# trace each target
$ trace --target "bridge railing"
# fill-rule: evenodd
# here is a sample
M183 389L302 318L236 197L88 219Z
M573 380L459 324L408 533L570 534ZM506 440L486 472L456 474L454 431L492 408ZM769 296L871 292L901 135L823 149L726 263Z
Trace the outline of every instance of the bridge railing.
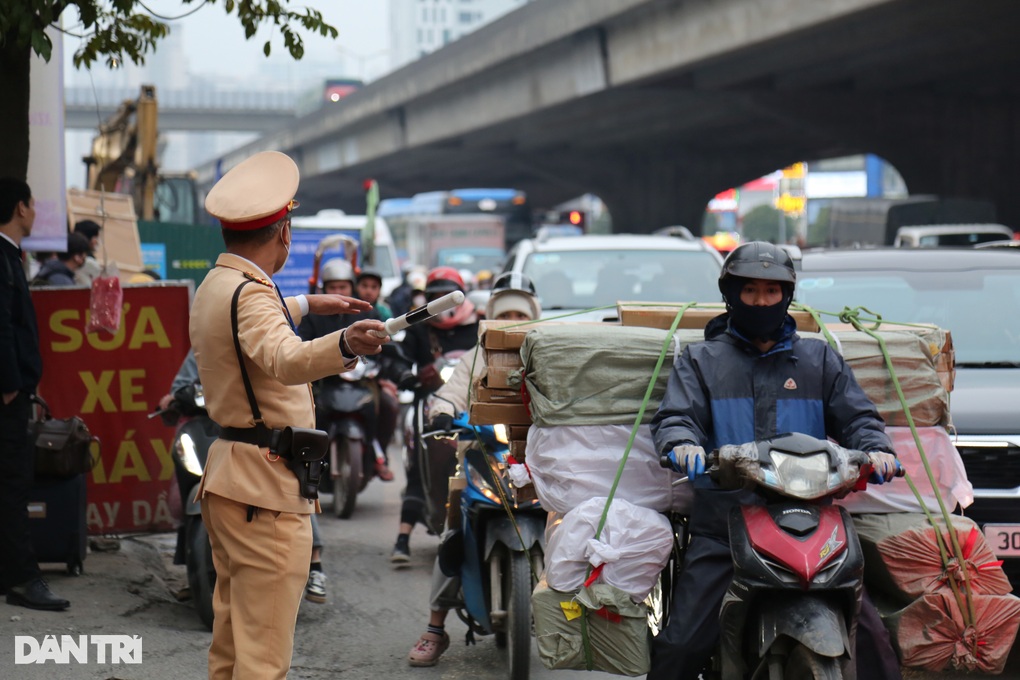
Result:
M196 89L157 89L157 97L161 109L212 110L255 110L279 112L294 112L296 101L306 93L294 89L264 90L212 90ZM64 89L65 106L69 108L92 108L98 104L101 109L116 108L122 101L137 99L140 89L136 87L94 88L83 86L74 86Z

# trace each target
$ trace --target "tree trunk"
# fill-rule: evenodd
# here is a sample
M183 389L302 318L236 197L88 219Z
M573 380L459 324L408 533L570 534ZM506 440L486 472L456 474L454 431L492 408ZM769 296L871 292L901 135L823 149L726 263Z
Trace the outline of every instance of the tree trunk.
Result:
M29 45L19 46L14 33L5 36L0 48L0 100L0 177L11 177L24 180L27 176L29 153L29 106L30 84L30 59L31 51Z

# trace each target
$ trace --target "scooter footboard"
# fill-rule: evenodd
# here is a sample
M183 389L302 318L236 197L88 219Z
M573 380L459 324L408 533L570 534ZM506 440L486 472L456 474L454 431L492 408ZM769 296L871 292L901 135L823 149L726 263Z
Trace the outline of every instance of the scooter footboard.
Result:
M783 636L790 637L822 656L837 658L851 653L849 637L843 613L829 600L807 594L792 597L788 594L782 597L775 597L758 603L759 637L760 642L759 655L764 656L777 639Z

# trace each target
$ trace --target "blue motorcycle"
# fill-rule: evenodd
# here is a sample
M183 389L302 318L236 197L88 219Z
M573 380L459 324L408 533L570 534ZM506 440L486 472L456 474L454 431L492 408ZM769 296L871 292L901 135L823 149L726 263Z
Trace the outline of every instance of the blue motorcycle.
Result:
M518 501L510 484L506 430L504 426L471 426L464 413L454 421L453 431L429 437L428 449L472 440L464 451L456 483L451 483L449 527L440 554L440 566L448 576L460 575L463 606L456 611L473 634L494 634L497 646L508 650L509 680L527 680L530 674L531 638L532 632L531 593L544 567L546 512L535 499Z

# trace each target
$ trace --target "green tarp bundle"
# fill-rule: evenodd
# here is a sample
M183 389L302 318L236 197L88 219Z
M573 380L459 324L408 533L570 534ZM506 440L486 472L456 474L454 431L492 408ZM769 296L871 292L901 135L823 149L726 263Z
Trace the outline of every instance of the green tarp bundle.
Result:
M643 603L635 604L627 593L605 583L596 583L573 592L562 592L550 589L543 576L533 592L532 603L536 642L540 658L545 668L588 670L582 636L582 605L588 608L586 625L591 651L592 669L620 675L637 676L646 674L650 668L650 632L647 619L648 609Z
M537 327L526 334L521 351L533 422L540 426L577 425L634 424L668 331L652 328L610 325L570 324L550 324ZM936 353L928 337L933 329L913 330L880 331L917 427L947 424L949 396L936 369ZM907 421L877 340L860 331L837 331L832 333L844 358L888 425L903 425ZM686 344L703 340L702 329L680 329L672 341L642 420L647 424L652 419L663 396L675 358ZM802 338L826 339L821 333L800 333Z

